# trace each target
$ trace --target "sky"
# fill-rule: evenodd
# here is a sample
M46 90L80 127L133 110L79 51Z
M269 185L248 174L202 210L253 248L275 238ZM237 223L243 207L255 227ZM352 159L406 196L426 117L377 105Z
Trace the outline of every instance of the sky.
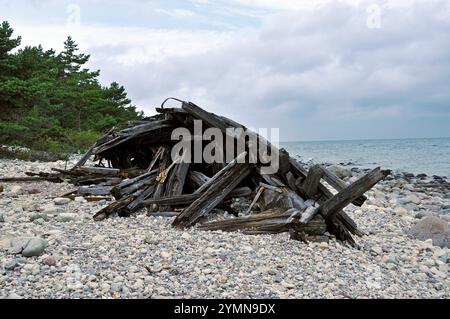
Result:
M281 141L437 137L450 137L450 0L316 0L173 0L93 0L89 1L41 0L0 0L0 20L7 20L22 39L22 45L42 45L46 49L61 50L66 36L71 35L79 45L81 51L92 55L88 67L101 70L100 80L105 86L114 80L124 85L134 104L148 115L167 97L171 96L190 101L210 111L224 115L252 128L279 128Z

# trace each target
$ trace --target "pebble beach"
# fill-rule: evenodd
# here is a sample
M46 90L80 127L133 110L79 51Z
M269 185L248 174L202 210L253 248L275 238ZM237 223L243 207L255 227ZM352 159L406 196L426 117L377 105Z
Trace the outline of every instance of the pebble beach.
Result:
M444 298L450 298L450 236L449 232L450 212L450 189L445 178L394 172L391 176L366 193L368 199L362 207L348 206L346 210L366 235L355 238L359 248L350 247L331 238L328 242L303 242L291 240L288 233L273 235L245 235L238 232L200 231L196 227L183 231L171 228L172 217L148 217L144 209L130 218L115 217L99 222L92 220L93 214L109 203L105 200L90 203L80 197L73 200L57 197L74 189L73 185L66 183L35 182L25 183L0 183L0 298L7 298ZM42 171L50 172L52 167L63 168L72 166L76 159L67 162L28 162L17 160L0 160L0 177L23 176L25 171L37 172ZM345 181L354 181L363 172L340 167Z

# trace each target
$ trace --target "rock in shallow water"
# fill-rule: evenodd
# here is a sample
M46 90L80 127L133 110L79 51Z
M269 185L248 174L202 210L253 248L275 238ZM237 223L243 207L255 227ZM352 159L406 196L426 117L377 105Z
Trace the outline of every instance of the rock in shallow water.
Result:
M410 229L409 233L414 237L420 240L432 239L433 245L443 247L450 247L450 233L449 226L447 222L437 217L431 216L427 216L419 221Z

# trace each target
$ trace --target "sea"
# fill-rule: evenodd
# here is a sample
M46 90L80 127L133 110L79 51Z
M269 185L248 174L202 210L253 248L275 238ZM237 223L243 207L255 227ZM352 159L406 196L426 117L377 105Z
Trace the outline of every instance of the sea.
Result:
M366 168L373 168L380 166L385 169L390 169L400 172L406 172L416 174L424 173L430 176L434 175L450 177L450 138L419 138L417 139L396 139L362 140L325 141L297 142L281 142L279 146L286 149L290 154L304 162L312 161L319 164L328 163L337 164L339 163L353 167Z

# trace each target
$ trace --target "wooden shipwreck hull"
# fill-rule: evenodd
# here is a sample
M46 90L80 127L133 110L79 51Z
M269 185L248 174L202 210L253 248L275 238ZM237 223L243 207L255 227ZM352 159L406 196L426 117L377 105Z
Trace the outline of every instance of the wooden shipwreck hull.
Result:
M92 200L98 197L113 196L115 200L93 216L97 222L113 215L125 217L145 208L149 215L174 217L172 225L177 228L191 227L198 224L201 230L241 231L252 234L290 232L291 238L303 240L309 235L321 235L327 232L354 245L353 235L362 235L355 222L342 210L351 203L361 207L367 198L363 194L390 173L377 167L355 182L349 185L321 165L307 167L293 158L283 149L277 149L262 137L230 119L206 111L193 103L174 99L181 103L181 108L164 108L164 104L156 109L157 115L129 123L128 128L120 131L112 129L94 144L71 170L57 170L53 173L28 174L22 181L47 180L58 182L66 180L80 187L71 193L62 195L67 197L84 196ZM234 142L242 142L244 138L251 138L243 143L245 149L228 150L227 146L214 150L232 155L233 161L211 163L195 160L193 154L184 155L174 160L172 152L174 145L179 141L171 139L174 128L183 128L192 134L195 143L195 121L202 121L202 134L209 128L216 128ZM270 147L272 155L278 156L279 168L274 174L263 174L261 169L265 164L258 159L251 160L252 136L260 146ZM238 216L209 222L209 216L218 211L226 211ZM249 203L244 211L237 211L232 207L237 198ZM84 165L93 155L96 164L93 168ZM210 141L201 141L202 151ZM247 132L245 137L235 132ZM231 134L229 128L238 129ZM326 187L324 181L335 190Z

